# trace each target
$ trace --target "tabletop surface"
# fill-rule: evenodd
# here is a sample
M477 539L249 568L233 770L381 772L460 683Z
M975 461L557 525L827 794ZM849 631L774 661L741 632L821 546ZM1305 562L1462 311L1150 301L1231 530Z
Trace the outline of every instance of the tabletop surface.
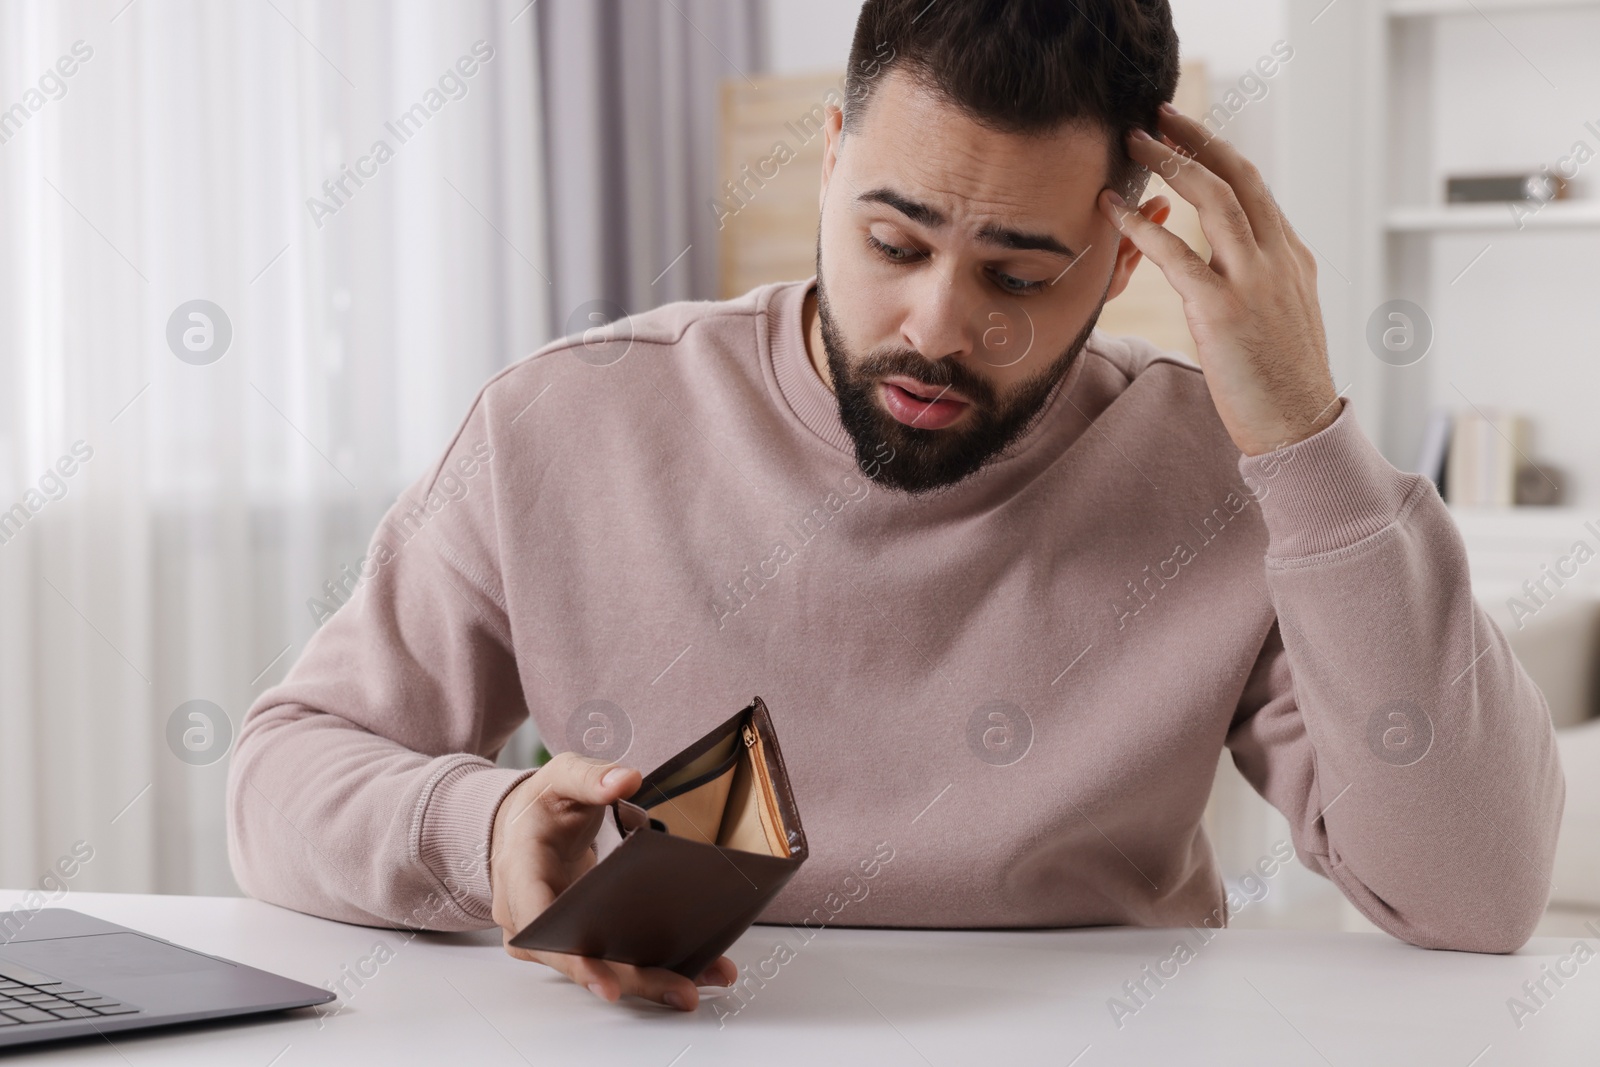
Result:
M291 1067L307 1064L616 1064L688 1067L704 1064L1053 1065L1088 1067L1105 1064L1442 1065L1600 1064L1600 972L1595 939L1537 938L1512 956L1423 951L1380 934L1116 928L1058 931L902 931L755 926L728 952L741 966L742 996L705 1001L690 1015L634 1000L605 1004L545 967L508 958L494 932L419 935L323 921L249 899L73 893L55 903L172 941L319 986L340 982L351 993L332 1005L248 1020L24 1049L3 1057L7 1064L232 1065ZM20 892L0 891L0 909L20 903Z

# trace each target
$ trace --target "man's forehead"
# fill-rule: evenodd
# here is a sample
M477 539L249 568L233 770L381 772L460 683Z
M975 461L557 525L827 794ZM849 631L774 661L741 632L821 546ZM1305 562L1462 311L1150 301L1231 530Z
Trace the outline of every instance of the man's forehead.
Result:
M937 208L944 215L958 219L968 215L1001 216L1019 222L1041 224L1093 214L1098 191L1106 186L1108 141L1104 129L1082 125L1064 126L1044 134L1021 134L999 131L984 125L919 80L897 70L886 74L841 155L851 174L852 198L873 189L888 189L905 198Z

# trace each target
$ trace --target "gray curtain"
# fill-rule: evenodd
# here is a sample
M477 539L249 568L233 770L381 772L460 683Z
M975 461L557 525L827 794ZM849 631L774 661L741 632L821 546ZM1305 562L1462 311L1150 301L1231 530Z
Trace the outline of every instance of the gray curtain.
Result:
M607 319L681 299L710 299L716 295L718 255L716 219L707 204L717 197L721 82L729 78L753 83L763 65L760 0L541 0L537 7L544 115L553 329L559 336L594 324L588 317L602 301Z

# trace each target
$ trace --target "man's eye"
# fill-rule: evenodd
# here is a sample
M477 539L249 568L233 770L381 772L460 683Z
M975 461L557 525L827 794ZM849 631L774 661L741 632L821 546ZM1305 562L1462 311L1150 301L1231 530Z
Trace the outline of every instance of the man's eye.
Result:
M917 253L910 250L887 244L870 234L866 237L868 244L886 259L896 263L908 262L918 257Z
M1015 294L1024 294L1036 292L1042 290L1046 284L1044 281L1028 281L997 271L994 275L997 283L1008 292Z

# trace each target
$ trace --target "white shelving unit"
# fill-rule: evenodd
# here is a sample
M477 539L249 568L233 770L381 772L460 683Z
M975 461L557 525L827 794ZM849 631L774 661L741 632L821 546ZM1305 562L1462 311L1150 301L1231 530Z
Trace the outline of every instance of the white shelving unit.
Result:
M1592 8L1596 0L1392 0L1391 0L1387 6L1388 15L1395 17L1412 17L1463 14L1525 13L1531 11Z
M1278 192L1291 218L1319 255L1320 283L1336 379L1348 391L1369 434L1397 466L1412 467L1429 409L1504 408L1528 415L1534 428L1530 457L1564 471L1573 512L1600 516L1600 168L1600 66L1591 58L1600 38L1599 0L1289 0L1293 62L1287 65L1289 104L1284 110L1285 178ZM1570 196L1518 219L1506 204L1445 204L1447 175L1525 172L1569 158L1580 140L1595 154L1577 169ZM1368 318L1394 298L1409 300L1426 310L1434 330L1433 349L1415 365L1395 368L1376 358L1366 343ZM1538 540L1550 517L1535 509L1514 509L1500 525Z
M1600 522L1600 200L1600 157L1587 165L1570 201L1548 203L1520 229L1505 205L1447 205L1444 175L1553 166L1600 116L1600 69L1591 56L1600 35L1600 0L1286 0L1293 59L1284 65L1275 141L1282 146L1273 192L1318 257L1319 290L1334 374L1367 432L1397 467L1412 468L1427 414L1434 405L1508 405L1535 418L1534 456L1565 468L1575 491L1566 508L1457 512L1479 601L1495 617L1563 724L1591 710L1598 680L1589 668L1600 633L1600 558L1525 628L1509 619L1508 599L1572 548L1591 517ZM1365 338L1373 311L1392 299L1408 299L1428 310L1436 329L1433 351L1412 367L1392 367L1376 358ZM1324 904L1344 929L1371 928L1330 886L1286 884L1279 900L1307 924ZM1217 825L1231 827L1229 844L1246 840L1253 807L1232 772L1224 768L1214 798ZM1572 797L1600 777L1600 761L1569 748L1591 725L1560 731ZM1562 855L1561 880L1600 894L1599 856ZM1278 815L1269 812L1262 841L1281 831ZM1265 908L1246 917L1253 924L1275 919Z
M1428 206L1407 206L1391 208L1384 220L1390 235L1399 234L1459 231L1503 231L1515 233L1531 230L1556 230L1600 227L1600 199L1577 201L1553 201L1534 212L1519 218L1504 204L1487 204Z
M1513 618L1511 600L1581 539L1598 543L1586 524L1600 525L1600 132L1600 66L1592 58L1600 36L1599 0L1288 0L1294 60L1286 66L1288 101L1282 112L1283 174L1275 193L1319 258L1319 285L1336 381L1351 397L1365 430L1397 467L1412 468L1430 409L1502 408L1527 414L1534 427L1529 456L1567 475L1566 507L1454 511L1469 553L1475 591L1551 701L1557 723L1571 723L1596 706L1600 676L1593 667L1600 642L1600 559L1590 564L1533 619ZM1577 170L1568 199L1546 204L1519 225L1509 206L1446 204L1446 176L1531 171L1570 158L1580 140L1595 154ZM1432 351L1413 365L1396 368L1377 358L1366 341L1367 323L1379 306L1399 298L1424 308L1435 331Z

